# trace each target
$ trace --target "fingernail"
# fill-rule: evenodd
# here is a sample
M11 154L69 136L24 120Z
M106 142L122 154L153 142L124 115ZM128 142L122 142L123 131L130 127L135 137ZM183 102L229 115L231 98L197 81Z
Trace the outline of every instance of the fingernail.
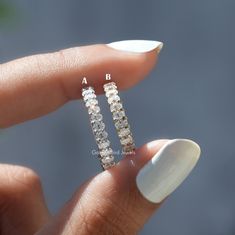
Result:
M161 50L163 46L163 43L158 41L142 40L123 40L125 41L121 41L113 42L106 45L108 46L115 49L128 52L143 53L149 52L154 50L158 50L157 51L158 54Z
M159 203L165 198L173 192L184 180L189 174L192 170L196 164L199 158L200 154L200 149L199 145L194 142L190 140L182 139L176 139L167 142L160 150L139 172L136 179L137 186L139 190L146 199L154 203Z

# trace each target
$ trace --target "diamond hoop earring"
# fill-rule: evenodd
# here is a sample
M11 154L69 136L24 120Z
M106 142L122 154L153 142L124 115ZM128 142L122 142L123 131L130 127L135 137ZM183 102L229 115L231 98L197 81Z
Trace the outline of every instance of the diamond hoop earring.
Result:
M93 87L89 86L82 89L82 94L85 105L88 109L88 113L90 118L91 127L99 150L99 158L103 169L105 170L115 165L114 157L112 148L110 146L110 142L108 139L108 134L105 130L105 125L103 121L103 117L100 112L100 108L98 104L98 101L96 97L95 92Z
M123 108L123 107L122 103L118 94L117 86L115 82L110 82L103 85L104 89L106 97L107 97L110 108L117 133L120 139L120 144L121 142L123 152L124 154L128 154L133 152L135 148L135 146L132 133L131 132L127 117Z

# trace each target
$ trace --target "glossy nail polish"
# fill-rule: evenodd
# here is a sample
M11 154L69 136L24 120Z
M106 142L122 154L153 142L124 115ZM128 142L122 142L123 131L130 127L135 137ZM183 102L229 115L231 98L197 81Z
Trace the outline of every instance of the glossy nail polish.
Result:
M184 180L189 174L192 170L196 164L199 158L200 154L200 147L194 142L190 140L182 139L176 139L168 142L163 146L160 150L139 172L136 178L136 183L139 190L144 197L148 200L154 203L159 203L165 198L173 192Z
M106 45L115 49L127 52L142 53L146 53L155 50L159 53L163 46L163 43L158 41L146 40L123 40L125 41L121 41L113 42Z

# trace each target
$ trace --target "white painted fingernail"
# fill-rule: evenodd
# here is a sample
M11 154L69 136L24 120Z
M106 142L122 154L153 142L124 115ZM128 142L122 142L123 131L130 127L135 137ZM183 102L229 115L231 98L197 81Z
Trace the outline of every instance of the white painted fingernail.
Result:
M128 52L143 53L149 52L155 50L157 50L157 53L159 53L163 46L163 43L158 41L142 40L123 40L125 41L121 41L113 42L106 45L115 49Z
M146 199L154 203L159 203L165 198L173 192L184 180L189 174L196 164L199 158L200 154L200 147L194 142L190 140L182 139L176 139L168 142L163 146L160 150L139 172L136 179L137 186L139 190Z

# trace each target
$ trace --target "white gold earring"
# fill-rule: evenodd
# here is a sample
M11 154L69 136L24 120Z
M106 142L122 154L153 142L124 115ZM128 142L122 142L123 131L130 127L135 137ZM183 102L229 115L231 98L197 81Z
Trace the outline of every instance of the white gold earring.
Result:
M101 113L100 112L100 108L98 104L98 101L96 97L95 92L93 87L89 86L82 89L82 94L85 105L88 109L88 112L92 129L99 151L99 156L101 164L104 170L105 170L115 165L114 157L112 148L111 148L109 139L108 138L108 134L105 130L105 125L103 121L103 117Z
M108 100L108 101L110 108L117 133L120 139L120 144L121 142L123 152L124 154L128 154L133 152L135 148L135 146L132 133L131 132L129 123L123 107L122 103L118 94L117 86L115 82L111 82L104 84L103 89L104 87L105 94Z

